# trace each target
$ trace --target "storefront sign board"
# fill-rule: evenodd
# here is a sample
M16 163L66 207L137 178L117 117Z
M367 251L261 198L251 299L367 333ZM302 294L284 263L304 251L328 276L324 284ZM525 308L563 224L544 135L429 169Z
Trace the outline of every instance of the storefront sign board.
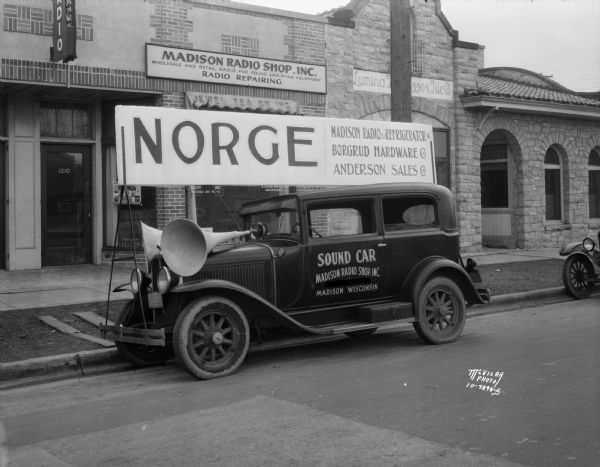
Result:
M411 93L412 97L452 101L454 88L453 83L449 81L416 77L411 77ZM388 73L384 73L354 69L353 90L359 92L365 92L385 94L391 94L391 75Z
M132 185L304 185L317 186L401 182L435 182L432 127L422 124L261 114L129 106L116 106L116 118L118 183Z
M326 93L326 67L317 65L226 54L220 53L163 46L152 44L146 44L146 72L148 77L155 77L256 87L291 90L318 93Z

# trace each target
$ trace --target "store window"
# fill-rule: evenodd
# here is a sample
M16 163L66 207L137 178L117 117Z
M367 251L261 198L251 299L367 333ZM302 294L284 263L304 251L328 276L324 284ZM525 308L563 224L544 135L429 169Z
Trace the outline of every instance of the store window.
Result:
M544 161L545 181L546 220L562 220L562 210L561 206L562 202L561 170L560 157L556 150L550 147L546 152Z
M156 187L134 185L128 187L127 191L123 191L122 198L120 188L117 184L116 169L116 146L108 145L104 150L105 202L105 222L104 247L110 247L114 246L118 249L131 250L135 244L136 249L142 247L141 222L156 228ZM118 232L115 245L115 231L118 226ZM122 210L119 216L118 211L120 205ZM133 232L130 230L133 223ZM131 221L129 216L131 211ZM117 227L117 218L119 222Z
M509 207L508 177L508 145L504 143L496 144L483 144L481 151L481 184L482 208L505 208Z
M131 231L131 227L127 205L120 206L122 210L119 217L119 205L120 191L117 182L117 171L115 125L115 105L130 105L151 106L155 105L155 98L152 96L147 98L112 101L103 101L102 106L101 128L102 126L103 161L102 172L103 176L104 224L104 247L109 248L114 246L118 249L131 250L132 246L141 247L142 243L140 220L151 227L157 227L156 203L157 193L156 187L150 186L129 186L127 192L129 196L133 223L133 234ZM118 234L115 245L115 233L118 227ZM117 227L117 218L119 222Z
M449 131L445 129L437 129L433 128L435 162L436 166L436 174L437 184L450 188L449 149Z
M267 185L261 186L225 186L204 185L195 187L196 214L198 226L205 228L209 228L216 232L225 232L239 230L243 230L241 224L241 219L239 216L240 208L244 203L285 193L284 187Z
M42 137L79 138L91 138L91 123L89 107L88 104L56 102L42 102L40 105L40 133Z
M600 218L600 149L594 149L590 152L588 165L589 173L589 218Z

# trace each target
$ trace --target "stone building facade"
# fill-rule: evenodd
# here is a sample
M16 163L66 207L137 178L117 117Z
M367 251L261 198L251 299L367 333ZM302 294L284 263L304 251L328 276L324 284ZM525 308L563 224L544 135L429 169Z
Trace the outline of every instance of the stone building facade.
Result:
M344 7L315 16L221 0L120 0L118 14L103 0L77 2L77 59L67 64L50 61L54 12L47 0L0 1L0 266L7 269L38 268L47 265L107 261L115 244L114 232L119 222L118 249L127 250L139 239L139 231L130 232L115 203L115 151L114 106L120 104L295 114L299 115L391 121L400 90L410 92L410 121L433 125L438 181L454 191L463 251L476 252L487 246L517 248L556 247L565 240L578 239L600 226L600 93L575 93L531 71L510 68L484 69L484 46L462 41L443 14L443 0L352 0ZM132 207L132 217L162 229L173 218L195 215L200 225L222 230L237 230L229 211L235 211L243 201L276 192L310 188L276 186L240 187L195 187L195 196L181 187L136 187L137 204ZM186 53L274 61L325 70L321 84L305 88L284 85L265 86L199 78L190 80L179 73L155 74L148 56L151 50L174 50ZM393 53L392 14L411 26L401 33L407 46ZM393 77L394 59L410 64L410 79Z

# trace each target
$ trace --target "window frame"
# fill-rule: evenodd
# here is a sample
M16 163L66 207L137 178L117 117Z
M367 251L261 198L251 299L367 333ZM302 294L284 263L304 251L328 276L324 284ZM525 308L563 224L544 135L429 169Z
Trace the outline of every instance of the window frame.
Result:
M596 148L592 148L588 157L588 215L590 219L600 219L600 149ZM593 175L596 179L595 188L595 203L592 203L592 179ZM595 204L596 208L595 212L592 214L592 205ZM597 163L593 163L592 159L594 155L597 159Z
M503 142L501 143L490 143L482 145L480 153L480 173L481 195L481 209L510 209L511 204L510 173L509 156L510 154L508 142ZM493 169L494 166L498 166L502 163L506 179L506 204L501 206L495 206L484 205L484 195L483 186L484 178L483 173L489 171L485 169ZM493 146L500 146L504 147L504 158L492 158L484 160L483 153L485 147L490 147Z
M94 119L95 113L92 106L89 102L85 101L69 100L65 101L52 99L48 99L39 102L39 124L40 138L44 140L54 140L58 139L65 140L77 140L82 141L94 139L94 132L95 128ZM58 131L53 134L44 134L42 113L45 106L52 107L54 114L54 124L56 127L58 121L57 112L68 107L71 121L70 134L58 134ZM74 131L75 127L73 117L75 113L74 110L75 106L85 107L87 118L87 130L86 135L74 135ZM61 106L65 107L62 109L58 108Z
M545 216L545 221L548 223L562 223L565 210L564 208L563 185L563 174L562 159L558 150L551 146L546 151L544 159L544 172ZM555 194L557 200L555 205L558 209L558 217L549 217L549 206L547 201L548 193L548 185L547 180L549 174L553 174L558 181L558 193ZM556 157L559 163L552 162L548 162L548 157L549 153L553 153Z
M437 128L433 127L434 151L434 156L436 172L436 183L450 189L452 181L450 166L450 129L444 128ZM443 162L446 166L447 179L446 183L441 183L439 175L439 162ZM440 141L444 138L445 152L443 155L439 155L436 149L436 141ZM438 149L440 149L438 145Z

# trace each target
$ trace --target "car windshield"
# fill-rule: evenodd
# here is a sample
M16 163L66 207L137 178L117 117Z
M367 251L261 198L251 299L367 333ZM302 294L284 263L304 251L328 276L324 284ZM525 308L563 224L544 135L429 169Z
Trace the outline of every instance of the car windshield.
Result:
M281 199L270 200L246 206L242 209L242 214L248 227L258 224L264 224L267 228L267 236L281 234L285 234L299 237L299 216L297 206L297 201L294 199L287 198Z

